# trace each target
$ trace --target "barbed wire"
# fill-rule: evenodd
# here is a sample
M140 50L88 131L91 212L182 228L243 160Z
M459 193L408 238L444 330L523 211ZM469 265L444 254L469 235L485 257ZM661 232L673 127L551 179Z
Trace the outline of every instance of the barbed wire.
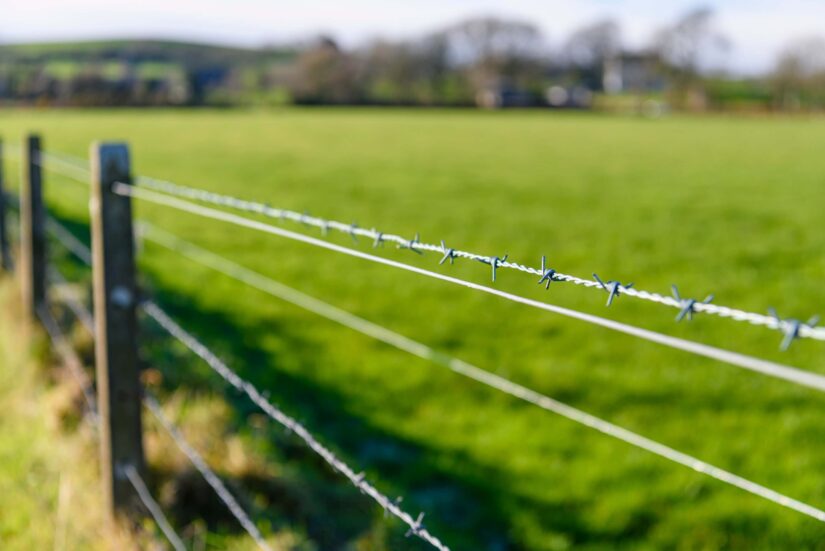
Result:
M133 465L127 465L122 469L123 473L132 485L141 501L149 512L152 517L169 542L176 551L186 551L186 547L167 519L160 506L153 498L145 483Z
M188 443L179 430L166 416L156 398L150 393L144 390L143 402L179 448L189 459L222 501L260 548L265 551L273 551L248 515L232 495L221 480L207 464L197 451Z
M624 442L748 492L821 521L825 522L825 511L804 503L612 423L549 397L464 361L438 351L427 345L298 291L166 232L146 224L146 239L185 256L191 260L250 286L410 354L433 362L491 388L527 402ZM208 348L182 329L156 305L151 305L152 311L168 325L167 331L178 333L177 337L189 348L207 362L222 363Z
M318 217L282 208L274 208L266 204L186 186L146 176L138 176L135 181L139 186L194 200L261 215L282 221L289 221L320 229L325 237L331 229L349 235L355 240L359 237L364 237L376 247L388 242L417 253L432 252L441 255L440 264L460 258L477 261L490 265L492 280L496 281L498 268L510 269L540 277L537 283L548 288L552 282L564 282L608 292L607 305L611 305L615 298L623 295L679 309L675 320L692 319L694 313L703 313L780 331L784 336L781 347L784 351L796 338L808 338L825 341L825 327L817 327L819 319L816 315L806 321L790 318L782 318L773 312L766 315L711 303L713 294L703 301L681 296L676 285L671 286L672 296L634 288L632 283L624 284L614 280L602 281L594 272L592 280L560 272L548 266L545 256L541 258L541 266L537 268L509 260L507 254L500 257L484 255L449 247L442 241L438 244L421 242L418 233L412 239L371 228L363 228L354 223L347 223ZM45 159L61 166L72 166L76 169L86 162L82 158L51 151L43 153ZM89 171L81 168L85 172L83 177L73 176L80 181L87 181Z
M233 387L242 392L272 419L300 438L312 450L323 459L334 470L345 476L355 487L378 503L386 512L398 518L409 527L408 535L415 535L441 551L448 551L447 547L423 527L423 512L416 519L399 507L398 503L380 492L366 480L364 473L357 473L315 438L304 426L271 403L253 384L242 378L231 369L210 350L178 324L156 304L152 302L145 302L142 306L146 314L155 321L165 330L200 358Z
M387 242L415 252L435 252L442 256L439 264L459 258L477 261L490 265L492 279L495 283L498 269L512 269L539 277L538 282L548 288L551 282L564 282L608 292L607 306L610 306L615 298L624 295L679 309L676 321L697 313L709 314L779 330L793 338L804 337L825 340L825 328L815 328L813 324L781 319L774 315L764 315L710 303L712 295L704 301L681 297L676 286L672 287L673 297L633 288L632 284L624 284L613 280L604 282L595 273L592 280L563 273L547 266L546 257L542 257L540 269L508 260L508 256L489 256L447 247L443 240L439 245L421 242L418 233L411 239L373 229L360 228L355 224L326 219L284 209L271 207L263 203L250 201L139 175L135 181L138 186L189 199L261 215L278 220L285 220L319 228L325 236L331 230L350 235L354 238L363 237L377 246Z
M515 302L575 319L669 347L723 362L735 366L781 379L821 391L825 391L825 376L816 373L691 341L590 314L517 295L443 274L363 252L234 214L214 209L161 193L117 182L113 187L114 193L138 198L208 218L287 238L370 261L404 270L486 293Z

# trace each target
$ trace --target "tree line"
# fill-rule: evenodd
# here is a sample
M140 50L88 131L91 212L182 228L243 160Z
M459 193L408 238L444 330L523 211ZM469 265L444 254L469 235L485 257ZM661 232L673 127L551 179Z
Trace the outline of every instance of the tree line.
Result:
M689 11L655 33L644 47L628 50L619 23L610 19L597 20L573 31L562 43L553 48L537 26L527 21L490 17L471 18L406 41L381 39L347 49L331 37L322 37L299 44L250 50L184 44L145 42L106 43L102 48L51 48L38 52L37 48L0 47L0 101L60 105L219 105L291 103L308 105L513 106L598 107L621 103L623 98L645 99L680 109L748 108L767 109L808 109L825 107L825 39L805 38L788 46L778 57L774 70L760 78L741 79L712 68L708 60L730 48L729 40L715 28L712 10L704 8Z

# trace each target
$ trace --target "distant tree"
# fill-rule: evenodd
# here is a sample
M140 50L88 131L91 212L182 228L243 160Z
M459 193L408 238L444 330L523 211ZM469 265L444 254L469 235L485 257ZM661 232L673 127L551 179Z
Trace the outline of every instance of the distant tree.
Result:
M771 79L774 91L775 103L780 109L797 109L803 107L820 107L825 105L825 40L821 37L810 37L798 40L784 48L779 55Z
M578 79L591 89L600 89L602 85L602 76L605 63L619 54L622 48L621 31L619 24L611 19L603 19L587 25L573 32L566 42L564 49L564 55L578 74Z
M344 104L360 102L361 98L355 60L347 53L340 49L337 43L329 37L322 37L316 44L302 52L296 62L287 85L293 98L298 103Z
M701 98L702 93L701 63L706 56L714 50L724 49L729 46L728 40L713 27L713 11L705 6L691 10L674 23L660 30L654 38L653 46L671 76L676 102L684 105Z
M451 71L448 57L449 53L446 38L441 34L433 34L417 40L406 42L375 41L357 53L359 65L359 79L364 83L369 100L384 103L444 104L451 103L448 90Z
M542 35L538 28L530 23L487 17L467 20L451 27L444 31L444 36L449 48L451 63L455 66L465 68L468 76L475 87L482 87L503 80L524 86L539 75L542 46Z

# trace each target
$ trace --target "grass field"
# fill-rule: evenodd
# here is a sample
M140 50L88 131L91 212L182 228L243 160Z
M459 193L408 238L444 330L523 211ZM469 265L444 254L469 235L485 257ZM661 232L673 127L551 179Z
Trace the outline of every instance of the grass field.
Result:
M689 297L715 293L719 303L761 312L774 305L782 314L801 318L825 310L825 232L821 231L825 191L825 121L800 119L669 118L649 120L577 114L318 109L263 112L130 111L0 112L0 133L8 143L28 129L42 132L46 148L84 156L92 139L128 140L136 172L297 210L437 242L537 265L542 254L561 272L635 282L637 287L665 293L673 282ZM164 306L245 375L391 495L403 495L406 509L427 512L427 526L456 549L821 549L825 536L822 524L493 391L203 269L150 244L141 256L142 277ZM820 507L825 504L825 396L779 381L407 273L142 203L137 215L242 264L363 317L714 464ZM221 397L232 405L203 447L222 445L221 438L236 434L247 453L264 460L258 477L235 477L262 526L288 527L323 549L424 549L389 520L276 427L260 423L254 409L178 348L171 351L147 322L147 360L164 374L164 391L195 412ZM496 287L680 336L822 372L823 343L798 341L787 353L778 352L780 333L699 315L692 323L674 324L674 311L622 297L606 310L605 294L558 283L546 291L527 275L501 270ZM49 208L88 240L86 190L50 173L47 180ZM437 258L386 248L377 253L487 284L490 267L464 261L438 267ZM214 517L216 531L234 530L231 519ZM172 513L184 525L193 513Z

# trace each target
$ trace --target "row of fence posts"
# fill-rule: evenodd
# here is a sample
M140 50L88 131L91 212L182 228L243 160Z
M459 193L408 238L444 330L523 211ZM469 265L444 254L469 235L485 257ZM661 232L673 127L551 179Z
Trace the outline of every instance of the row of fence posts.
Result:
M91 221L96 384L100 429L101 476L104 505L111 520L131 517L138 509L137 496L123 469L131 465L145 480L145 466L142 439L141 407L142 393L139 373L137 311L139 294L136 286L132 208L130 198L112 193L115 182L132 183L128 146L118 143L93 143L90 152L91 171L90 208ZM48 315L46 212L43 196L44 189L42 146L39 136L30 135L25 138L22 153L19 210L20 229L19 260L15 269L19 273L24 314L30 323L37 324L40 315ZM7 218L8 195L3 183L3 149L0 141L0 257L2 270L12 271Z

